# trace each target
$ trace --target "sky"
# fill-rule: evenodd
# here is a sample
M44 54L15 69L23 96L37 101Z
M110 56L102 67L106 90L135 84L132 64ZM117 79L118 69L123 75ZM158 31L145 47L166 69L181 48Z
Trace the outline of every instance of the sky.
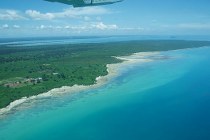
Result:
M53 3L42 0L0 0L0 38L9 37L30 37L53 36L67 36L112 35L210 35L210 0L124 0L123 2L107 5L93 7L73 8L72 6L59 3Z

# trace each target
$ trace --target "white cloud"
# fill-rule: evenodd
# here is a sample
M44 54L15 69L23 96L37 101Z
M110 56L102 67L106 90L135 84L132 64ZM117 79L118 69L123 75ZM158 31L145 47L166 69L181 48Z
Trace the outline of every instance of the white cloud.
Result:
M102 22L86 22L86 23L79 25L53 25L55 26L49 25L41 25L35 28L39 30L53 31L64 32L62 31L77 32L81 32L79 33L86 32L92 32L109 31L113 31L117 32L124 31L128 32L132 31L138 32L147 31L148 29L141 27L121 27L115 24L106 24Z
M18 25L14 25L10 26L7 24L5 24L1 26L0 25L0 29L19 29L21 27Z
M21 27L18 25L13 25L13 28L17 28L16 29Z
M65 27L60 26L56 26L55 29L63 29Z
M1 9L0 10L0 20L14 20L27 19L23 16L22 16L20 12L15 10Z
M36 29L42 29L40 30L47 29L53 29L56 28L51 25L46 26L48 25L39 25L41 26L37 26Z
M85 20L89 20L91 15L100 15L112 13L109 10L102 7L85 7L83 8L72 8L66 9L61 12L49 13L51 12L46 13L42 13L38 11L34 10L27 10L25 13L26 15L35 20L49 20L61 18L81 18L79 17L84 16Z
M110 10L102 7L84 7L82 8L71 8L65 9L60 12L49 12L43 13L39 11L35 10L27 10L24 12L19 11L15 10L4 9L0 9L0 20L22 20L26 19L43 20L47 20L67 18L82 18L86 21L89 21L91 18L88 16L92 16L108 14L112 13Z
M84 18L85 21L90 21L92 19L90 17L86 16Z
M107 30L108 29L109 30L118 29L118 26L115 24L113 24L107 25L102 22L97 22L99 23L93 23L91 26L94 28L101 30Z
M60 13L56 13L58 14L68 16L77 16L92 15L100 15L112 13L111 11L105 8L101 7L84 7L82 8L72 8L66 9L62 12Z
M41 29L47 28L44 26L46 25L41 25L40 28Z
M2 28L6 29L4 28L9 28L9 25L8 24L4 24L2 27Z
M23 12L15 10L4 9L0 9L0 20L24 20L28 19L39 20L44 20L63 19L67 19L74 18L83 19L86 21L90 21L91 19L90 15L91 16L96 16L113 13L112 11L106 8L102 7L83 7L81 8L71 8L65 9L59 12L49 12L43 13L39 11L30 9ZM100 18L99 19L100 21Z
M28 10L24 13L33 19L38 20L50 20L54 18L56 17L51 13L43 13L45 14L38 12L40 11L32 10Z
M49 25L50 26L42 25L41 25L35 28L41 30L46 29L61 30L71 30L84 31L99 30L115 30L119 28L116 24L104 24L103 22L93 23L89 22L91 23L87 23L84 25L74 25L58 26L59 25L55 26Z

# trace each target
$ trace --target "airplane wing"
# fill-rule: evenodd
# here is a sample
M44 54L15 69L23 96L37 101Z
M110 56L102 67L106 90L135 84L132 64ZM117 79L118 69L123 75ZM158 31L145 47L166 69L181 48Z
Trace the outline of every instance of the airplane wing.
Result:
M54 2L58 2L70 5L74 5L72 6L76 5L80 5L84 4L83 1L84 0L46 0L44 1Z
M114 3L124 1L122 0L46 0L44 1L54 2L58 2L70 5L73 5L73 7L79 7L92 6L101 5L112 4Z

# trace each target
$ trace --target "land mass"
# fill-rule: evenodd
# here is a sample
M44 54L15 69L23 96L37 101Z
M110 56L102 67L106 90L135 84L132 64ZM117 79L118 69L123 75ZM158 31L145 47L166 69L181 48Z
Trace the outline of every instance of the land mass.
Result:
M133 53L141 52L164 51L180 49L201 47L206 46L210 46L210 41L186 41L162 40L160 41L148 40L146 41L128 41L122 42L100 43L67 44L65 45L48 45L26 46L17 46L1 45L0 48L0 96L0 108L7 107L10 103L23 97L28 97L49 91L54 88L58 88L63 86L84 85L91 85L95 83L97 77L108 75L106 64L118 63L122 61L112 56L120 56L129 55Z

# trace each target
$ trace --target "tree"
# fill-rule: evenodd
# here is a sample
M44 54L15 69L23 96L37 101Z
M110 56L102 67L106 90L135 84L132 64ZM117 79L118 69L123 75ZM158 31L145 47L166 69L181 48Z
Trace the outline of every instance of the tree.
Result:
M48 78L46 74L43 74L42 77L43 82L44 81L48 81Z
M61 72L61 78L65 79L66 77L63 72L62 74Z

